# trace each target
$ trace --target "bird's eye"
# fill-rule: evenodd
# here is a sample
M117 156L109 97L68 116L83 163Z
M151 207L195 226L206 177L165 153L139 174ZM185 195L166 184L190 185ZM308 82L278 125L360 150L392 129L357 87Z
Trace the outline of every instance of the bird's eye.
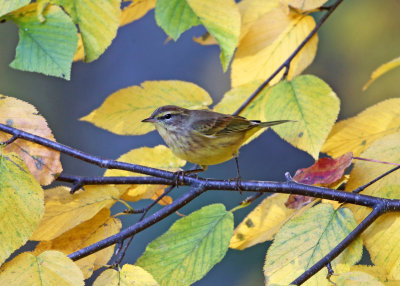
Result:
M171 114L166 114L165 116L164 114L164 119L170 119L171 118Z

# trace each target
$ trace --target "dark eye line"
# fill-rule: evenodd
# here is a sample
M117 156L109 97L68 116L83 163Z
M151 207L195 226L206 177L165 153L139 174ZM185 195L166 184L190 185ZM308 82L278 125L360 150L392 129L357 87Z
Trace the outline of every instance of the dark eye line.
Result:
M175 114L168 113L159 117L159 120L169 119Z

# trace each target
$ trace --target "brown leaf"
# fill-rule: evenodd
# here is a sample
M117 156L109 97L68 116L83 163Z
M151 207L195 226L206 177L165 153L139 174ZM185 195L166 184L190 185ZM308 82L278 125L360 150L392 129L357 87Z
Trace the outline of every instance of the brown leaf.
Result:
M293 178L296 182L309 185L315 185L329 187L333 185L338 187L341 184L333 184L341 180L347 167L349 167L352 161L353 157L352 151L337 158L321 158L310 167L297 170L295 175ZM288 199L285 204L289 208L298 209L310 203L313 199L313 198L305 196L299 195L290 195Z
M41 185L49 185L62 170L60 159L60 153L43 146L22 139L18 139L2 149L3 154L13 152L18 154L23 160L32 174ZM43 137L50 140L55 141L54 137L44 118L39 114L35 107L28 103L17 99L0 95L0 123ZM0 142L4 142L11 138L10 134L0 132Z

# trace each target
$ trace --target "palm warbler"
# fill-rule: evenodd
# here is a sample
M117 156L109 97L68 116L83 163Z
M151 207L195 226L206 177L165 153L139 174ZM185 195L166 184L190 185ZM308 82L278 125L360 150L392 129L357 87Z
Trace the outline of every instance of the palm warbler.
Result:
M161 107L154 111L150 117L141 121L153 123L161 136L172 151L176 156L189 162L197 164L202 167L201 171L206 170L207 166L222 163L234 157L237 159L238 151L242 144L252 135L263 128L291 121L293 120L283 120L264 122L249 120L243 117L219 113L208 110L191 110L171 105Z

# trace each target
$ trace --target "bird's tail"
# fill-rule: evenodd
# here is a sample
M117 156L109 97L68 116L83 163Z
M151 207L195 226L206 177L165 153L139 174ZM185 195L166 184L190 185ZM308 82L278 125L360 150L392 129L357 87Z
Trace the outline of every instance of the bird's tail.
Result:
M261 122L260 125L262 127L267 127L280 124L288 122L298 122L294 120L278 120L276 121Z

